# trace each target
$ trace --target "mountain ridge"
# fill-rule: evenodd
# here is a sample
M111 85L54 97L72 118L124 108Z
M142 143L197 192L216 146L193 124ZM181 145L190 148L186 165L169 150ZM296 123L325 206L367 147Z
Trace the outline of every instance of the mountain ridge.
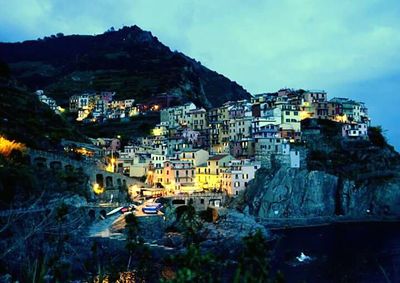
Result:
M136 26L122 28L117 31L110 31L97 35L70 35L66 36L59 34L39 40L31 40L15 43L0 43L0 58L7 63L17 80L28 86L30 90L43 89L61 105L67 105L68 97L76 93L92 90L99 91L103 90L116 91L119 98L134 98L139 102L145 103L162 93L171 94L177 104L192 101L201 106L208 108L218 106L227 101L249 98L250 94L241 86L222 75L205 67L199 62L180 52L174 51L162 43L148 31L144 31Z

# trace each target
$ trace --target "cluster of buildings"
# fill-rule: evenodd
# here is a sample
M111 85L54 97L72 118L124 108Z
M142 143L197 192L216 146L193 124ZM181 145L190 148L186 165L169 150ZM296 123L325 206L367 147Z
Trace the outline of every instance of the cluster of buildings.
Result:
M66 110L59 106L58 106L55 100L52 98L45 95L43 90L36 90L35 94L36 94L40 102L41 102L49 106L49 108L55 112L56 114L60 114Z
M101 122L110 119L119 119L123 120L136 115L145 110L147 110L144 105L136 105L134 99L116 100L113 99L116 93L103 91L99 93L85 93L71 96L69 100L69 111L72 113L77 113L76 121L91 122ZM158 108L155 104L154 108ZM159 109L151 109L155 111Z
M149 187L171 193L210 190L222 191L235 196L245 189L259 167L270 168L277 166L284 166L292 168L299 168L304 165L304 153L301 146L302 136L301 121L308 118L325 119L342 123L342 136L349 139L366 139L369 120L367 109L363 103L344 98L334 98L329 100L325 91L310 91L283 89L275 93L270 93L254 95L251 100L227 102L220 107L207 110L197 107L192 103L160 110L160 123L152 130L152 135L138 140L133 144L118 150L114 156L117 156L113 169L132 177L143 178Z

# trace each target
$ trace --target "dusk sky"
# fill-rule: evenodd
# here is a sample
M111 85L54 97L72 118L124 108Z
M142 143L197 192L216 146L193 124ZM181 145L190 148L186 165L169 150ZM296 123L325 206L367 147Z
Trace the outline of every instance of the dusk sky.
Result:
M400 94L400 0L374 1L315 1L201 0L195 1L179 0L175 1L127 0L122 1L108 0L52 0L20 0L10 1L0 0L0 41L23 41L61 32L65 34L100 34L112 26L117 27L136 25L151 32L173 50L178 50L200 61L206 66L221 73L245 87L250 93L271 92L283 87L326 90L330 97L345 96L367 102L374 125L382 125L391 143L400 149Z

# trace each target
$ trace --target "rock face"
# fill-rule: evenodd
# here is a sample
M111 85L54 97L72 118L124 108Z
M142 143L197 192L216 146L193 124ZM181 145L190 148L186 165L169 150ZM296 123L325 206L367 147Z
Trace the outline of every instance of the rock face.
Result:
M345 180L322 171L314 171L285 168L282 168L273 174L265 170L260 172L252 183L244 196L244 208L248 207L251 214L263 218L299 218L322 217L329 217L341 215L352 217L359 218L369 215L381 216L386 215L400 215L400 180L397 176L390 180L378 183L369 183L361 185L356 185L353 181Z
M200 232L200 234L204 240L200 245L201 247L213 252L215 254L227 255L228 254L232 255L238 252L238 250L241 246L243 241L243 237L247 236L254 233L259 230L267 239L271 237L263 225L255 221L254 217L241 213L237 211L228 209L224 212L220 210L221 213L220 218L216 223L204 223L203 227Z

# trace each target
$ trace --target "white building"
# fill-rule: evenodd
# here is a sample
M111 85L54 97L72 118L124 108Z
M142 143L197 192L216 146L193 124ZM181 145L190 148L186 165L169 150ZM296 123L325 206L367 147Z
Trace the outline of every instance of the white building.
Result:
M355 123L353 124L344 124L342 127L342 136L349 139L368 139L368 128L367 124L363 123Z
M180 153L179 154L179 160L183 160L193 162L191 163L195 166L206 163L209 158L209 152L205 150L201 149L191 149L187 148L189 149L182 149Z

